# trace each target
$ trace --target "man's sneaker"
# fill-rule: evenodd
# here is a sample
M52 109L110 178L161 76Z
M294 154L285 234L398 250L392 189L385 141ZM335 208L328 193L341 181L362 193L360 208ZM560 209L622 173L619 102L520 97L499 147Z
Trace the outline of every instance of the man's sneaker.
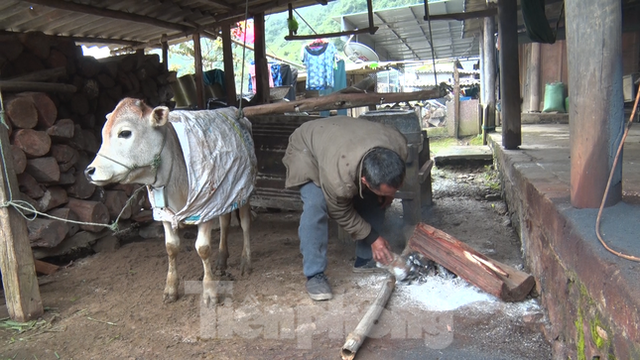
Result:
M353 271L355 273L380 273L385 271L384 268L377 267L377 264L375 260L371 259L368 260L357 258L355 264L354 262ZM366 261L363 265L360 263L364 261Z
M308 279L306 283L306 289L311 299L317 301L328 300L332 298L332 290L324 273L319 273Z

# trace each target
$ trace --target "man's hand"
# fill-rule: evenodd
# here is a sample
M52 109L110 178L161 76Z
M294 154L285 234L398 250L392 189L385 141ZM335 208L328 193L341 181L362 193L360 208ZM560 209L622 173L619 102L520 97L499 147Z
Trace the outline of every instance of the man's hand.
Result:
M390 247L387 241L383 237L379 237L372 243L371 247L373 256L373 259L380 263L384 265L388 265L393 259L393 255L390 251Z
M378 201L381 205L381 208L385 209L386 208L390 206L394 199L394 196L380 196L378 197Z

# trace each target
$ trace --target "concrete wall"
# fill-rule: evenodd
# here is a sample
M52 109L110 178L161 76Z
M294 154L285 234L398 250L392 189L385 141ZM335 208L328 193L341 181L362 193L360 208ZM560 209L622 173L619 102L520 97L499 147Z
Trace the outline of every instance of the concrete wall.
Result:
M625 285L627 281L617 268L604 259L582 236L577 224L571 217L571 207L568 194L568 184L554 180L554 175L544 173L526 154L511 152L508 156L499 144L499 134L489 140L493 150L495 163L500 172L504 198L508 205L513 224L522 242L522 250L528 270L536 279L536 290L549 318L550 326L544 329L546 338L551 342L555 359L640 359L640 345L634 340L640 336L637 292Z
M479 135L480 131L479 118L480 120L479 100L475 99L460 101L460 122L458 130L460 137ZM454 136L455 134L454 108L453 101L448 101L447 104L446 126L449 136Z

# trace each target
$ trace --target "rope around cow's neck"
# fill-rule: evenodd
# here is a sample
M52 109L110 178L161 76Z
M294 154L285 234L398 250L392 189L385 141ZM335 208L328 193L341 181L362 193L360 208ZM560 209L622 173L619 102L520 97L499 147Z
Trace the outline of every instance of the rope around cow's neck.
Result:
M161 155L166 145L168 134L169 129L164 133L162 145L160 150L154 157L149 164L145 165L135 165L129 166L108 156L104 155L99 152L95 155L106 159L123 167L129 170L126 175L125 178L129 176L133 171L144 168L149 167L154 171L154 181L150 184L145 184L145 186L149 186L153 187L157 181L157 177L159 169L161 165Z

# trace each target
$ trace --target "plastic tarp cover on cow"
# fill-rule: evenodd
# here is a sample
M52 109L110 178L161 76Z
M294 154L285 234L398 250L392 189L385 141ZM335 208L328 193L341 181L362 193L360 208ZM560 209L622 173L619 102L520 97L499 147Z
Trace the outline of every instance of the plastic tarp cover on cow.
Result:
M184 208L174 214L171 210L156 208L153 199L153 193L156 189L149 188L149 197L154 208L154 220L171 222L174 229L179 223L198 224L230 212L246 204L254 188L257 170L257 163L251 131L251 123L245 117L238 119L236 108L231 107L213 110L193 111L172 111L168 117L178 137L185 159L188 174L189 190L187 203Z

